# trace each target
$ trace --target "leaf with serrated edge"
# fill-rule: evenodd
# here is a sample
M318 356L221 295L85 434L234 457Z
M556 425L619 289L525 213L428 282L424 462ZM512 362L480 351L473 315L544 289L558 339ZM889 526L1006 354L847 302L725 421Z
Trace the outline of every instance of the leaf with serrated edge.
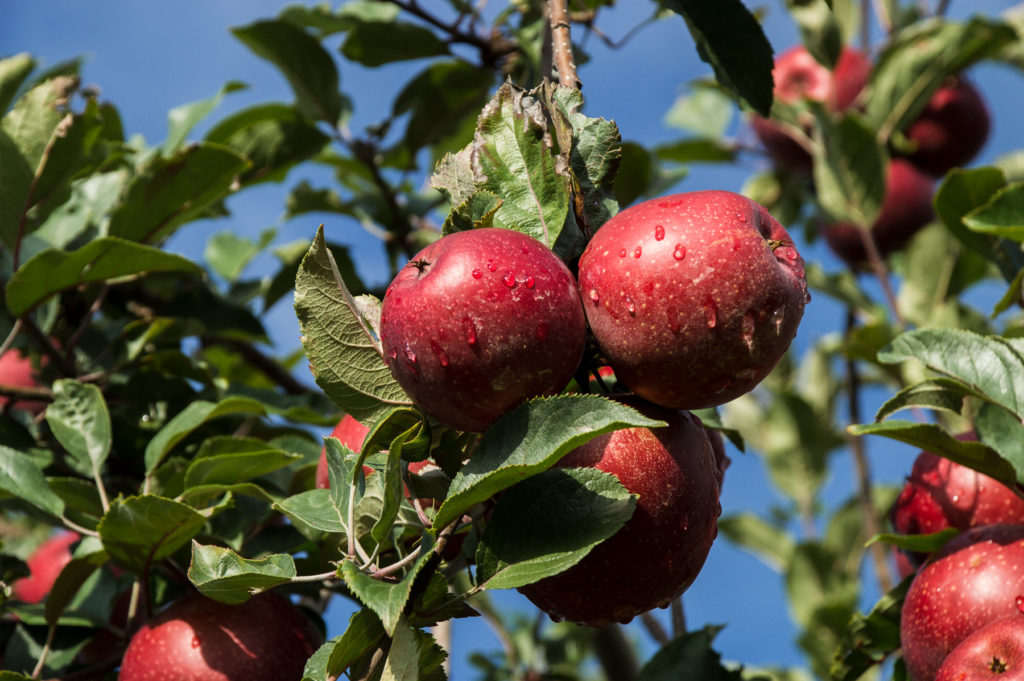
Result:
M964 392L960 390L947 389L937 385L933 382L926 381L902 389L882 405L875 414L875 421L881 421L900 410L920 407L959 413L963 405Z
M552 468L522 482L503 492L476 551L477 583L489 589L517 588L561 572L578 563L596 546L616 533L631 516L635 507L635 499L612 474L592 468Z
M292 519L324 532L335 533L346 533L346 517L336 509L331 501L330 491L326 489L315 489L299 493L275 503L274 508Z
M473 145L472 160L474 173L478 179L477 187L491 192L504 200L494 216L494 225L526 233L551 247L557 242L570 211L570 197L565 181L568 165L565 159L559 159L554 152L544 108L525 91L506 81L480 113Z
M33 460L23 453L0 444L0 489L21 499L57 517L62 516L64 509L64 503L53 491L40 469Z
M961 382L975 394L1008 410L1024 420L1024 381L1019 380L1024 374L1024 354L998 336L986 336L963 329L918 329L903 333L877 354L880 362L892 364L909 359L917 359L930 369Z
M205 524L207 518L190 507L173 500L153 495L146 495L115 499L98 526L99 535L108 554L119 564L140 574L146 571L155 563L171 555L195 536Z
M338 677L346 671L348 667L357 661L376 646L380 640L385 637L385 632L378 616L371 609L365 608L358 611L351 616L347 627L342 635L336 639L327 664L327 674L331 677Z
M97 478L110 451L112 440L110 416L101 391L97 386L62 378L53 384L55 400L46 408L46 419L55 437L77 463L80 470L89 471Z
M147 475L152 473L163 459L179 441L201 425L212 419L237 414L253 414L263 416L267 413L262 405L257 401L239 397L228 397L216 403L205 401L195 401L170 420L148 443L144 457Z
M999 190L987 204L968 213L963 219L964 224L973 231L1005 238L1024 243L1024 183L1016 183Z
M626 405L593 395L566 395L533 400L503 415L485 432L477 450L452 481L448 496L435 517L434 528L443 528L461 516L474 505L523 479L547 469L568 452L601 434L626 427L663 427L665 422L649 419Z
M188 578L205 596L227 604L241 604L256 593L290 581L297 574L292 556L288 554L274 554L255 559L247 559L226 548L202 545L193 540L192 547L192 558L188 571Z
M401 620L401 615L409 598L414 580L424 566L432 557L433 540L425 533L420 544L420 555L408 568L400 582L390 582L377 579L359 569L357 565L348 559L340 564L340 572L347 586L360 601L378 615L388 635L393 635Z
M318 385L346 413L363 422L372 421L395 406L411 406L411 400L394 379L383 359L378 339L357 307L357 303L347 288L325 243L321 225L311 247L302 261L296 281L294 303L302 334L302 342Z
M879 215L885 192L885 170L887 159L883 148L876 142L874 134L859 114L849 113L834 124L830 114L821 107L816 107L819 135L822 143L815 146L814 176L822 208L836 220L849 221L866 228L873 224Z

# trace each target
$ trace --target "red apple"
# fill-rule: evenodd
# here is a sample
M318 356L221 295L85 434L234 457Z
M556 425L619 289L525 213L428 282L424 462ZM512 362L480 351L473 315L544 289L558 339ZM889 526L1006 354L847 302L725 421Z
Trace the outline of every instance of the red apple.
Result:
M715 457L717 472L717 480L721 491L724 481L724 475L726 470L731 464L731 460L726 453L724 439L720 431L706 427L706 432Z
M615 535L593 549L584 559L566 571L519 589L551 618L601 627L613 622L628 622L632 617L658 606L665 606L691 584L701 569L717 532L717 519L721 511L719 501L718 468L712 448L700 420L688 412L678 412L635 401L628 403L650 417L668 422L667 428L630 428L599 436L564 456L558 465L566 467L593 467L614 474L630 492L640 495L633 515Z
M176 602L144 624L132 637L123 658L118 681L164 681L168 679L187 679L191 681L299 681L306 661L322 641L320 634L308 619L287 600L271 592L264 592L239 605L225 605L196 593Z
M401 270L386 290L381 310L381 337L385 360L395 379L426 414L458 430L481 432L502 414L532 397L555 394L565 387L580 361L586 339L586 321L573 276L566 266L543 242L509 229L484 228L449 234L423 249Z
M976 630L955 647L938 669L935 681L990 681L995 678L1001 681L1024 681L1024 614L1019 613L992 622Z
M905 132L908 139L916 145L915 151L909 155L910 160L922 170L940 178L951 169L965 165L975 157L984 145L988 137L991 125L991 118L982 96L972 84L961 75L952 77L935 92L922 112L908 127Z
M0 355L0 384L9 385L22 388L30 388L39 387L40 384L36 377L36 372L31 359L18 349L11 349ZM42 412L45 408L47 403L39 400L19 400L12 406L36 415ZM0 408L12 400L9 396L0 395ZM39 361L45 365L45 357Z
M868 80L872 65L868 57L853 48L844 46L833 72L817 61L800 45L786 50L776 58L773 70L774 86L774 97L783 103L792 104L804 99L824 103L832 111L842 111L852 106ZM750 119L753 130L777 166L798 171L809 172L812 167L811 155L786 130L773 120L754 115Z
M905 159L894 158L889 162L886 185L886 191L880 213L870 231L880 255L884 257L901 248L922 228L934 218L932 203L933 191L933 179ZM851 223L826 223L821 226L822 235L832 251L851 267L856 267L868 261L858 226Z
M579 262L579 284L590 326L602 353L618 379L639 396L666 407L692 409L719 405L753 389L772 369L791 344L808 298L803 261L786 231L762 206L740 195L725 191L700 191L663 197L632 206L605 223L590 241Z
M954 538L928 559L918 572L907 593L901 612L901 637L904 659L912 681L933 681L939 667L948 654L971 633L988 623L1005 616L1020 615L1024 602L1024 525L998 524L973 528Z
M31 555L26 562L30 571L30 576L16 580L12 586L13 597L25 603L38 603L48 595L61 571L72 558L70 546L80 539L78 533L62 531L43 542Z
M951 527L963 530L978 526L999 523L1024 524L1024 500L1013 491L990 477L928 451L921 451L915 460L909 477L898 498L890 511L890 519L896 532L903 534L930 534ZM975 437L973 431L956 436L963 441L974 441ZM912 561L920 564L926 556L912 556Z

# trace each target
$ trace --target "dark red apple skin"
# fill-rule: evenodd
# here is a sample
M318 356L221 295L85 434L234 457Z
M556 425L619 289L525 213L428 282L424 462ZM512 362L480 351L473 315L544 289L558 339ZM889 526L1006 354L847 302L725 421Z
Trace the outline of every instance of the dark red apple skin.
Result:
M615 535L593 549L584 559L566 571L518 589L556 621L567 620L600 628L614 622L628 622L636 615L667 604L686 589L700 572L717 532L717 519L720 514L718 472L715 456L702 424L692 413L669 410L632 400L629 404L649 416L668 422L666 429L631 428L599 436L564 456L558 465L565 467L594 467L616 475L627 490L640 495L633 515Z
M990 477L927 451L921 451L915 460L910 474L890 512L890 520L895 531L901 534L931 534L951 527L962 530L977 526L1004 523L1024 524L1024 500L1006 486ZM956 436L963 441L972 441L976 439L973 431ZM912 563L919 565L927 556L910 555Z
M195 593L176 602L144 624L131 638L122 662L119 681L167 681L185 679L189 681L299 681L307 659L322 642L322 637L312 623L287 600L271 592L265 592L240 605L227 605Z
M879 216L870 229L880 256L885 257L903 247L922 228L934 219L933 200L934 180L905 159L893 158L889 165L886 184L886 192ZM858 226L851 223L826 223L821 226L821 232L829 248L850 267L859 267L868 261Z
M988 138L991 127L991 117L986 104L980 93L963 75L951 77L949 81L937 90L917 119L909 125L905 132L908 139L916 145L916 150L908 156L914 164L924 171L936 177L942 177L950 170L967 164L980 152Z
M4 384L24 388L40 387L31 359L23 354L20 349L11 349L0 355L0 384ZM40 414L46 407L46 402L35 400L19 400L11 404L13 408L20 409L34 415ZM0 407L7 405L12 399L7 396L0 395ZM45 365L45 357L41 360Z
M352 451L358 453L370 429L351 416L346 414L331 431L330 436L336 438ZM319 489L326 489L330 487L326 455L326 448L322 448L317 467L315 478L315 486ZM364 466L364 473L372 469Z
M776 58L773 70L774 86L774 97L783 103L791 104L805 98L812 101L823 102L832 111L841 111L851 107L867 83L872 67L870 59L856 49L844 46L833 72L817 61L801 44L786 50ZM750 119L751 126L767 152L778 167L801 172L809 173L813 166L810 154L777 122L754 114Z
M586 339L586 321L573 276L563 262L544 244L524 234L507 229L485 228L449 234L423 249L398 274L387 289L382 303L381 334L384 357L395 379L426 414L455 429L481 433L499 416L530 398L557 393L565 387L580 362Z
M73 532L60 532L42 543L31 555L26 562L30 571L30 575L15 581L12 586L13 597L25 603L37 603L46 598L63 568L72 559L71 545L78 541L79 535Z
M907 593L901 613L901 639L904 658L911 681L933 681L939 667L948 654L972 632L992 621L1009 615L1020 615L1024 597L1024 525L998 524L973 528L954 538L932 556L919 570Z
M991 622L966 637L945 659L937 672L936 681L991 681L995 679L1002 681L1024 681L1024 614L1020 613Z
M738 194L714 190L672 195L638 204L623 211L600 227L579 261L579 285L590 327L602 353L618 379L643 399L674 409L695 409L719 405L753 389L771 370L791 345L808 299L803 260L786 231L762 206Z
M720 431L706 427L706 432L714 454L717 468L717 480L720 491L723 487L725 471L731 465L731 461L726 452L724 438Z

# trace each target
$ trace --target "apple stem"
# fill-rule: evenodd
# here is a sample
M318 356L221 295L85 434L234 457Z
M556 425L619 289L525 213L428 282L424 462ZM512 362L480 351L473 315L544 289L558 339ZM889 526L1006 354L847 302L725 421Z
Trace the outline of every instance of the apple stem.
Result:
M553 58L559 77L560 84L567 87L581 90L582 84L578 77L572 49L570 30L570 17L566 0L549 0L548 9L552 40Z
M84 536L100 537L97 531L85 528L62 516L61 521L66 527Z
M595 638L595 652L608 681L635 681L639 672L639 667L634 650L624 634L620 625L614 623L598 631Z
M880 533L881 527L872 496L872 488L870 467L863 438L857 436L847 435L854 461L859 497L865 532L868 539ZM846 359L848 411L850 422L854 424L861 423L860 396L861 382L855 359ZM882 593L888 593L893 586L884 544L880 542L873 542L869 549L877 579ZM856 316L852 308L848 308L846 316L846 336L850 336L856 325Z
M682 595L674 598L670 605L670 610L672 623L673 637L678 638L686 633L687 627Z
M640 615L641 622L651 637L658 645L663 646L670 642L671 638L666 630L662 625L655 615L648 611Z

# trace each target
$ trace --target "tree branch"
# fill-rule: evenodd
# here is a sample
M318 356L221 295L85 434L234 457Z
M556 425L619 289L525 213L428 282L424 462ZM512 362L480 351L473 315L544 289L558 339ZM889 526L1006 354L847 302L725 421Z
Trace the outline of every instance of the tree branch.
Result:
M578 77L572 49L570 30L570 19L566 0L548 0L548 11L552 37L553 59L559 75L559 81L561 85L581 90L582 84Z

